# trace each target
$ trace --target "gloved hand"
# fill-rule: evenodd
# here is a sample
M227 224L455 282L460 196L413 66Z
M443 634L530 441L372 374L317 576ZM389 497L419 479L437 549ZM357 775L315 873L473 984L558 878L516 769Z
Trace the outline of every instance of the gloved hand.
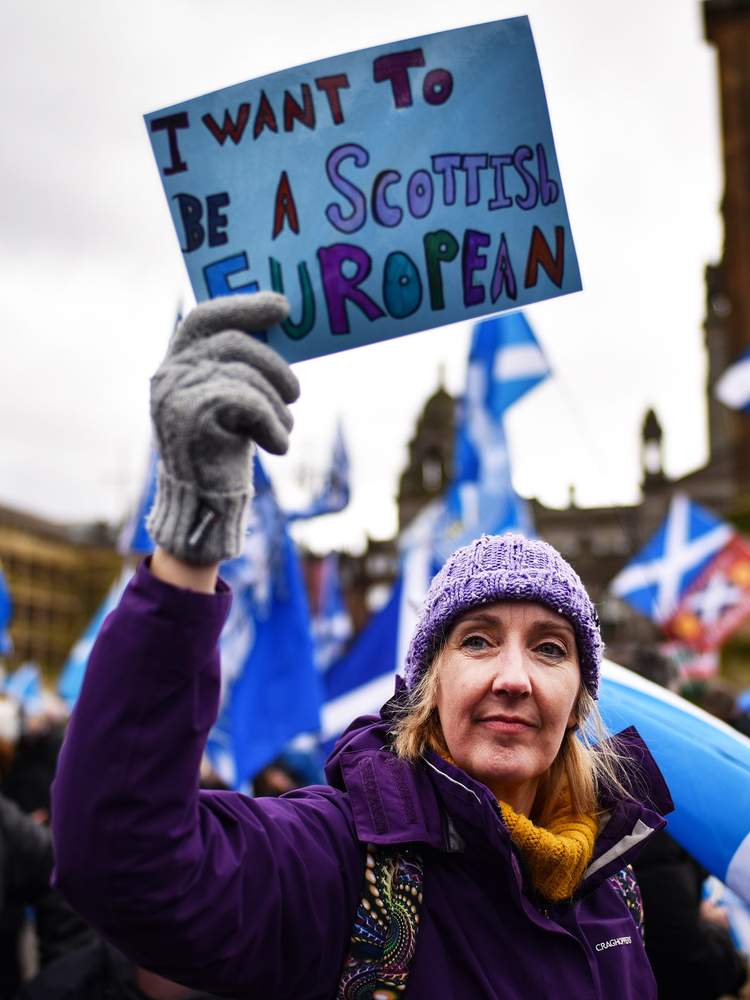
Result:
M271 292L225 297L200 304L181 323L169 347L167 355L151 381L151 413L160 458L155 502L146 524L154 541L174 556L192 565L208 565L237 555L241 549L249 498L252 494L252 460L253 442L273 454L285 454L293 421L287 405L297 399L300 387L288 364L273 350L248 334L281 322L288 316L288 304L284 296Z

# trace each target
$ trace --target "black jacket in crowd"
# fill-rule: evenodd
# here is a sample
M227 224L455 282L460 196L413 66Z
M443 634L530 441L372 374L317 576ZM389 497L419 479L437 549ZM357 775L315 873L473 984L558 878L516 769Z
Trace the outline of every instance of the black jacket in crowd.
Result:
M643 898L644 912L645 946L657 980L659 1000L711 1000L726 995L735 995L745 982L747 970L744 959L736 950L728 932L718 925L701 920L699 913L702 884L708 873L679 845L663 831L651 837L634 865Z

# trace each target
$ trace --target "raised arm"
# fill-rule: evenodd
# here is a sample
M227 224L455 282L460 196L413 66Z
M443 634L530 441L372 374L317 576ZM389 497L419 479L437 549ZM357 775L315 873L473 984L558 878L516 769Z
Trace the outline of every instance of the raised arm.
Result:
M98 636L59 762L53 812L58 883L79 912L138 963L168 978L207 989L260 996L298 995L305 977L334 986L358 892L362 861L348 814L332 791L321 789L305 798L279 802L248 799L235 793L198 793L200 757L218 709L220 685L218 639L231 601L226 586L216 579L218 562L240 552L251 480L253 441L270 451L285 452L292 420L286 405L298 395L297 381L284 361L247 333L283 319L286 304L280 296L267 293L199 305L180 327L152 384L152 415L160 457L157 498L148 525L158 547L149 567L143 564Z

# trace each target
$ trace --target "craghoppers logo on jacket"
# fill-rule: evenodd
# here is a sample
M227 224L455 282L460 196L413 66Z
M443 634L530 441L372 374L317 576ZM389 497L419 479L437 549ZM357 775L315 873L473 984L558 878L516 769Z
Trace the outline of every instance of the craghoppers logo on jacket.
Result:
M602 952L614 947L631 944L632 942L631 936L622 936L597 943L594 949L598 952Z

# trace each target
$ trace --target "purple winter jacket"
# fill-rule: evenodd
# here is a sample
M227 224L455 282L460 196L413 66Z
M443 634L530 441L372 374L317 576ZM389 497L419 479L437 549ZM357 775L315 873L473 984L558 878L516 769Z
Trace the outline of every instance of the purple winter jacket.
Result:
M668 792L650 755L633 730L626 739L641 774L644 804L617 802L598 837L594 857L573 904L549 905L534 897L495 800L487 788L433 754L416 765L399 760L386 748L386 726L381 719L360 720L340 743L327 768L331 785L305 788L278 799L252 799L233 792L199 792L198 769L205 740L216 715L219 692L218 637L231 601L226 586L209 596L178 589L154 578L143 564L98 638L60 759L53 794L56 882L81 914L139 964L173 980L226 996L304 1000L334 999L363 885L365 844L417 844L424 861L424 897L420 927L406 995L413 1000L524 1000L546 998L647 1000L657 995L652 975L632 914L607 879L632 858L647 836L665 824L658 814L671 808Z

